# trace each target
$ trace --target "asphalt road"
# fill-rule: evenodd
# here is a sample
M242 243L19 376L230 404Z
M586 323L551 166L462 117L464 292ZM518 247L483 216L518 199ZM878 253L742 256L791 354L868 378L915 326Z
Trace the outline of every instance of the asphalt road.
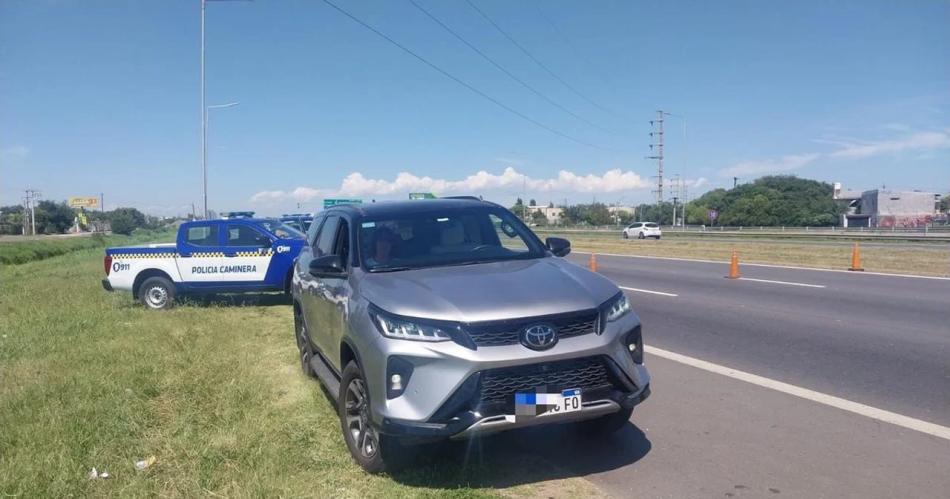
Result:
M751 266L741 266L743 280L727 280L728 264L598 255L599 271L622 287L637 288L626 291L642 321L647 345L935 424L948 431L950 426L950 280ZM607 445L576 441L565 459L553 448L541 451L567 475L586 477L608 494L619 497L837 497L945 497L950 487L950 440L701 369L649 354L646 361L654 376L654 395L635 411L632 424ZM588 254L574 254L569 259L586 266ZM538 451L536 439L519 437L534 451Z

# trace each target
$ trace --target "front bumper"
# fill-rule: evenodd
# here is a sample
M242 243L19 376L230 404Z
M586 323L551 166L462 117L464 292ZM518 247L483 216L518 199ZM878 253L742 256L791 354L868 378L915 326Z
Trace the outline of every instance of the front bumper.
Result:
M113 288L111 284L107 278L105 278L100 281L104 290L109 291L113 291Z
M652 392L649 385L635 393L584 402L581 411L557 414L548 412L534 417L517 417L511 414L500 414L489 416L482 416L476 412L467 412L460 414L447 423L427 423L397 420L388 418L384 419L380 429L382 433L417 442L422 442L449 439L460 440L518 428L546 424L563 424L591 419L610 414L623 409L631 409L648 398Z

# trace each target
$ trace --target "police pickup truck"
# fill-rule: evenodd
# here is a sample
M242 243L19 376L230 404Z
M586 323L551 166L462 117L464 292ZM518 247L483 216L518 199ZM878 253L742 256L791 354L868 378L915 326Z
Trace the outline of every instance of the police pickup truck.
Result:
M181 294L288 291L295 259L306 242L306 236L301 232L276 219L252 218L253 213L245 212L243 216L229 216L223 219L186 222L180 226L176 243L107 248L104 260L104 270L107 276L101 283L107 291L120 290L129 291L145 306L152 309L164 309L172 307L176 295Z

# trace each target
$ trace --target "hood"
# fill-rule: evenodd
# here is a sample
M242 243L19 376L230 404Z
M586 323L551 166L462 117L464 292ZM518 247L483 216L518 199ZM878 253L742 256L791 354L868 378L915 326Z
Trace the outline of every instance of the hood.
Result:
M359 292L371 302L391 313L407 316L454 321L471 322L528 317L576 311L596 308L618 292L617 286L604 277L557 257L547 257L539 259L495 262L465 266L428 268L387 273L363 273L359 283Z

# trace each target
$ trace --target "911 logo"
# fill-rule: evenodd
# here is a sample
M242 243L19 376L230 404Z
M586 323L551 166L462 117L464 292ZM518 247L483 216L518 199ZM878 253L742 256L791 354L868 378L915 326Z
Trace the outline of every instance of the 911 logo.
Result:
M276 252L279 253L283 253L288 252L292 249L288 246L281 245L276 247Z
M129 270L130 268L130 264L126 263L117 262L113 262L112 269L114 272L118 272L124 270Z

